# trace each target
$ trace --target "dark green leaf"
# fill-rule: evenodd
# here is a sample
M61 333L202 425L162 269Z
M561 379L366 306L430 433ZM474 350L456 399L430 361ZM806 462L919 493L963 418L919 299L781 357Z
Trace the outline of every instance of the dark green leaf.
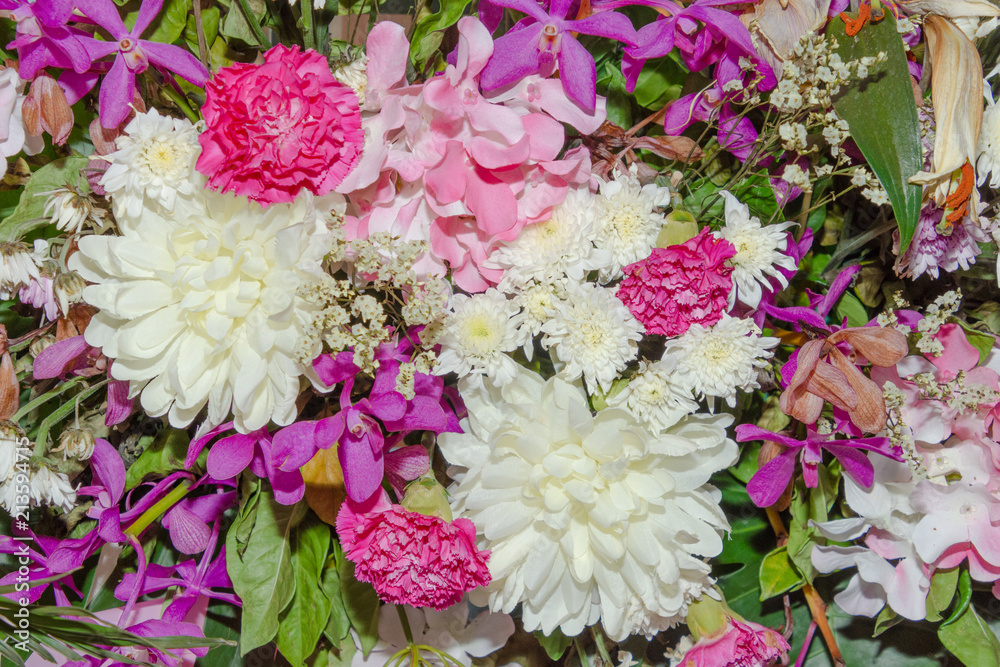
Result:
M158 434L150 447L143 452L127 472L126 479L126 490L134 488L140 484L148 475L165 476L171 472L185 469L184 462L187 453L190 440L186 431L168 427ZM208 452L208 448L204 448L195 465L204 471Z
M379 606L379 598L371 585L357 580L354 575L354 564L345 557L339 545L334 546L341 589L341 597L352 627L359 635L363 655L367 656L378 640Z
M558 660L563 656L567 649L572 643L572 639L564 635L557 626L551 635L544 635L540 630L533 633L536 638L551 660Z
M330 543L330 531L328 525L315 519L300 524L293 529L291 535L292 558L291 563L295 579L295 594L290 604L280 617L277 639L278 650L294 667L303 667L306 659L313 653L330 616L330 602L321 588L321 579Z
M323 590L330 602L331 607L330 616L324 632L334 646L339 646L348 635L351 625L342 595L342 590L338 571L336 565L336 559L331 559L324 570L322 584Z
M211 7L202 10L202 24L206 39L206 45L210 47L214 43L219 31L220 17L220 10L216 7ZM197 29L195 19L193 13L187 19L183 33L183 38L193 53L197 54L199 49L198 44Z
M837 304L836 310L838 321L847 318L847 327L860 327L866 325L870 318L864 306L858 298L849 292L845 292Z
M910 177L922 170L923 162L916 106L904 46L891 12L880 22L867 24L856 37L846 36L844 21L837 17L830 21L827 34L835 37L839 45L836 50L845 62L857 60L863 57L877 57L880 52L887 53L887 61L871 66L868 78L846 85L834 102L836 112L849 123L851 135L888 194L900 232L900 255L908 247L919 218L922 189L908 182Z
M237 543L237 531L244 529L234 524L227 535L226 555L227 567L234 589L243 601L243 610L240 645L241 655L272 640L278 632L279 615L289 604L294 596L296 583L291 564L290 534L308 510L304 501L290 506L278 504L269 489L261 492L256 507L256 516L242 555Z
M49 222L48 218L43 217L47 196L39 194L69 185L75 187L79 186L83 192L90 192L89 185L80 172L87 165L88 157L69 157L56 160L38 169L31 177L25 186L17 206L13 213L0 223L0 240L17 241L30 231L46 226Z
M646 62L637 80L633 93L635 99L638 104L649 109L658 110L669 102L680 98L683 86L687 76L687 70L680 61L676 51L672 51L668 56Z
M625 79L618 65L609 60L604 63L604 72L597 84L606 91L607 120L623 128L628 129L633 125L632 110L632 97L627 92Z
M877 637L887 630L893 627L902 621L902 617L898 616L887 604L882 610L876 619L875 628L873 633L873 637Z
M957 589L958 597L955 606L950 615L942 624L944 626L950 625L958 620L965 612L969 606L971 601L972 591L971 577L967 569L962 569L959 575Z
M788 555L787 548L783 546L777 548L765 556L760 565L760 600L763 601L790 591L799 587L805 583L802 577L793 565Z
M995 667L1000 664L1000 642L995 634L979 616L971 605L967 605L962 613L952 621L939 627L938 636L945 647L968 667Z

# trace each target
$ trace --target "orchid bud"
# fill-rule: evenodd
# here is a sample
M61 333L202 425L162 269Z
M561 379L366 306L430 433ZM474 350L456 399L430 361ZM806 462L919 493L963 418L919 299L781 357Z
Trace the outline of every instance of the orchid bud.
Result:
M406 510L430 516L435 516L449 522L454 520L448 500L448 494L444 487L430 475L418 479L410 483L406 488L401 504Z
M95 446L95 438L94 434L90 429L69 427L63 430L60 436L59 446L53 450L55 452L62 451L64 460L70 458L74 458L80 461L85 461L89 460L93 453Z
M50 134L55 144L65 144L74 125L74 115L62 89L52 77L46 74L41 74L32 81L29 92L23 104L22 113L26 129L29 134L40 135L43 130Z

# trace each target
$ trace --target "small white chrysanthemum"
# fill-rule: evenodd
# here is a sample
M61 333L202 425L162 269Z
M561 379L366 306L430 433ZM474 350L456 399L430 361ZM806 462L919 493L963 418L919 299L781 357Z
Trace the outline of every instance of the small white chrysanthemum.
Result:
M707 328L695 323L682 336L667 342L667 349L678 358L678 372L695 393L702 396L724 398L730 407L735 406L736 390L750 391L760 386L757 381L758 369L766 367L780 339L769 337L762 337L760 329L749 319L734 318L724 313L722 318L716 325Z
M599 280L603 284L622 276L622 268L649 256L664 222L664 215L655 211L670 204L670 189L652 184L640 186L634 166L628 173L617 172L613 180L601 184L600 195L596 198L600 213L595 243L598 248L609 251L611 255L610 265L601 269Z
M789 284L780 269L795 271L796 265L794 258L784 253L787 246L787 235L785 231L796 223L788 222L763 227L758 217L750 217L749 208L728 191L722 191L725 201L725 211L726 225L714 235L732 243L738 253L730 260L734 268L732 276L735 289L729 293L729 308L733 307L737 299L752 308L757 308L763 295L763 288L774 289L768 277L774 277L783 289Z
M515 317L518 311L517 305L493 287L485 292L471 296L457 294L452 297L452 313L447 317L435 374L443 375L454 371L460 378L472 374L485 375L500 386L511 382L517 367L516 362L506 354L516 349L518 345Z
M340 67L333 71L333 75L336 80L352 89L358 99L359 107L364 109L368 82L367 75L367 69L368 59L366 55L361 55L360 57Z
M559 297L555 286L547 284L532 283L513 292L514 296L514 303L520 307L521 311L517 318L518 343L522 348L528 360L533 359L534 347L534 337L541 333L543 325L555 316L561 301Z
M29 483L29 495L34 504L38 506L52 506L59 507L66 513L70 512L76 505L76 490L70 482L66 474L51 470L45 464L41 464L35 472L31 475Z
M492 550L489 566L493 582L470 593L471 602L510 614L519 603L524 628L551 634L556 627L569 637L600 621L609 638L619 642L634 634L651 635L680 623L689 603L712 585L709 565L702 559L716 556L722 549L721 532L729 527L719 506L720 494L706 483L713 473L734 463L739 450L724 432L733 419L727 415L695 415L653 436L626 410L611 407L592 414L582 387L560 373L546 381L520 366L515 382L501 388L461 381L459 387L469 412L461 434L442 434L438 442L456 481L449 489L455 516L469 519L476 525L479 548Z
M125 134L116 140L117 150L104 158L111 164L99 182L112 198L115 215L119 222L133 221L141 215L145 200L159 204L167 215L172 213L178 197L187 198L203 188L202 179L194 167L201 150L198 140L198 128L188 120L159 115L154 107L147 112L138 114L125 128Z
M696 411L699 405L693 400L691 389L687 384L677 382L677 360L673 355L667 354L659 361L651 363L640 362L639 372L622 391L608 401L608 405L626 408L655 433L674 425L683 417Z
M990 79L999 70L993 70L984 81L986 104L982 117L981 127L978 142L979 155L977 161L978 182L981 186L990 175L989 184L991 188L1000 188L1000 105L994 101Z
M605 267L610 260L610 253L594 249L594 241L597 230L597 208L594 197L586 188L570 190L562 203L553 209L552 215L548 220L526 226L515 240L497 250L490 258L491 263L505 270L505 278L519 282L525 282L533 279L542 282L565 282L566 276L577 282L583 281L587 272Z
M16 241L14 242L0 242L0 299L6 300L11 299L13 295L19 288L39 279L39 270L30 248L23 242Z
M148 208L132 225L122 227L123 236L84 236L67 264L92 284L83 291L85 301L99 310L85 331L86 340L115 361L110 372L115 379L130 381L132 395L141 393L142 408L153 417L168 415L171 426L186 427L207 404L209 424L218 425L232 409L236 428L244 433L264 427L271 419L278 425L290 425L296 417L295 400L300 391L299 378L308 368L297 361L297 346L319 307L301 296L299 288L321 278L323 257L328 247L329 233L316 207L329 208L331 198L299 197L294 203L263 207L250 200L203 190L190 206L176 207L172 215Z
M555 352L559 362L565 364L565 373L570 379L585 378L587 385L592 391L599 387L607 394L618 373L636 356L644 328L621 301L609 290L590 283L585 283L568 289L566 297L553 317L540 328L546 335L546 344L555 346Z

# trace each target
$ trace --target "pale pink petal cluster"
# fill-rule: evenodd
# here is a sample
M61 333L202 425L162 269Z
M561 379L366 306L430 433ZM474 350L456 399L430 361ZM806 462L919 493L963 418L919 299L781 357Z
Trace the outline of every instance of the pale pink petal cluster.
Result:
M406 85L405 72L407 46L402 27L388 22L377 24L369 36L366 97L363 111L366 142L362 161L337 191L347 194L354 211L346 226L349 239L386 231L407 241L427 241L430 250L416 268L425 273L442 275L449 270L459 288L478 293L501 279L503 270L483 265L498 245L516 239L525 225L546 220L570 189L590 182L589 152L579 147L560 157L566 138L560 119L573 124L582 132L594 132L604 119L603 106L589 116L561 101L565 94L540 80L497 91L490 99L479 92L479 76L493 52L493 39L479 20L468 16L458 22L459 40L454 64L421 85Z
M360 581L371 583L382 599L387 602L441 610L458 603L467 591L490 584L491 578L488 566L490 551L480 551L475 545L476 529L471 521L460 518L450 522L440 518L409 511L398 505L390 504L384 492L375 495L365 503L355 503L349 500L341 506L336 523L345 556L355 564L355 576Z
M663 248L655 248L649 257L623 268L625 276L618 289L617 295L644 326L647 333L674 336L682 334L694 323L707 327L716 324L728 309L729 295L733 288L731 275L734 269L728 261L736 255L736 249L728 240L716 238L707 227L696 236L681 244Z
M208 177L208 187L224 192L231 191L265 205L291 202L303 188L317 195L327 194L343 181L358 160L364 140L357 98L351 89L334 78L324 57L315 51L277 45L267 52L262 65L239 63L220 69L206 86L206 101L202 111L208 128L198 137L203 149L195 167Z

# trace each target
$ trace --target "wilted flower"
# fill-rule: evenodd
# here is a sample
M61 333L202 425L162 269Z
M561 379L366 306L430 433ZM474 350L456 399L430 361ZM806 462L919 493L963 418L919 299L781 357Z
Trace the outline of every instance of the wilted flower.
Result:
M46 74L42 74L32 80L29 92L22 106L22 114L26 132L31 135L40 136L44 131L52 136L53 143L61 145L65 144L74 125L74 114L63 90L52 77Z
M731 610L725 601L714 600L709 592L691 605L686 622L696 642L686 653L679 667L760 667L781 658L791 647L782 635L771 629L743 618Z

